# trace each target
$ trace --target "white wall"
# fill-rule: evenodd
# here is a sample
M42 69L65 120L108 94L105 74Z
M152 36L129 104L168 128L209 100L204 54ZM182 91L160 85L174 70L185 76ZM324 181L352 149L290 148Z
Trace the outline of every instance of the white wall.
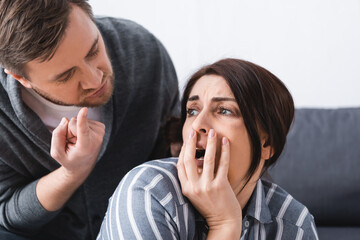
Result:
M285 0L217 0L183 0L179 1L163 0L89 0L95 14L127 18L136 21L154 33L164 44L173 60L182 89L188 77L199 67L225 57L236 57L252 61L268 69L280 78L288 87L293 95L297 107L347 107L360 106L360 0L299 0L295 1Z

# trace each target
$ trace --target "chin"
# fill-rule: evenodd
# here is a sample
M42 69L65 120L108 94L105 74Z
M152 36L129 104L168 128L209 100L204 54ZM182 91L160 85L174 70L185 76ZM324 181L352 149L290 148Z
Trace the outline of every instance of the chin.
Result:
M110 85L103 95L93 99L89 98L86 98L77 105L77 106L84 107L98 107L103 105L107 103L111 98L113 94L113 87L114 86Z

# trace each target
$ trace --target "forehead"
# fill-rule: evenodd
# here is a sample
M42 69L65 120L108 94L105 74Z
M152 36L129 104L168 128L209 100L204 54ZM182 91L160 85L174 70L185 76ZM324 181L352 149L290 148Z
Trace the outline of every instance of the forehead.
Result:
M217 75L205 75L200 78L197 81L193 87L190 93L189 97L196 95L198 95L200 100L203 99L211 98L216 97L221 97L234 98L234 95L227 83L225 79L221 76Z
M61 72L77 65L82 61L90 49L94 41L98 35L97 27L87 14L80 8L74 5L69 15L69 21L62 40L53 57L49 61L41 62L37 60L33 60L26 64L26 70L30 78L39 79L50 79Z

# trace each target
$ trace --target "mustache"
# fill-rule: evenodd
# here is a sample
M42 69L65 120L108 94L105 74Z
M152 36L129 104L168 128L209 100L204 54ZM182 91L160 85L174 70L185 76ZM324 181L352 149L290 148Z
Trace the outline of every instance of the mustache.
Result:
M104 72L104 74L102 78L101 83L100 85L102 86L106 80L108 80L112 82L114 78L114 76L112 72ZM93 93L97 91L99 89L87 89L82 91L81 95L85 97L91 95L91 93Z

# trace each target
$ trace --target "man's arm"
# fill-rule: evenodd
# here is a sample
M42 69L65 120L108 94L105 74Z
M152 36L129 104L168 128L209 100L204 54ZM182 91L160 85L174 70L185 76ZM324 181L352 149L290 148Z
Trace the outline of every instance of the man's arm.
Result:
M94 167L101 147L105 131L105 126L101 123L87 120L87 109L83 108L78 115L77 120L73 119L69 124L64 117L60 124L53 132L51 147L51 156L61 164L61 167L40 179L37 185L36 191L39 201L46 210L51 211L57 211L63 206L75 191L86 179Z
M104 133L104 125L86 118L87 109L82 109L79 113L77 119L72 119L69 123L65 120L54 130L52 139L51 150L51 154L61 165L58 169L39 179L31 182L25 177L20 174L10 165L0 162L0 177L1 175L0 196L0 224L10 231L18 234L27 235L33 234L57 215L59 211L76 190L85 180L92 170L96 162L99 151L101 146ZM5 154L3 156L11 157L11 155Z

